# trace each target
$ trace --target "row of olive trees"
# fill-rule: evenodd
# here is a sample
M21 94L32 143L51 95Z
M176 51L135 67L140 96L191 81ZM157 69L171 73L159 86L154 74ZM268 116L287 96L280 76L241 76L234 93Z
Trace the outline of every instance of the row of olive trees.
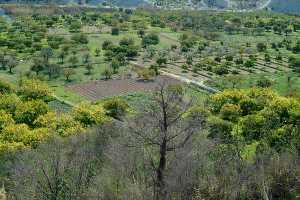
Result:
M68 49L66 48L62 48L56 57L52 48L43 48L38 56L33 59L30 70L36 74L38 77L41 73L49 75L49 80L60 75L65 75L66 81L70 81L72 76L76 74L75 68L79 67L83 67L87 70L86 74L91 75L96 63L92 63L92 54L88 51L83 54L81 59L78 58L77 51ZM95 51L95 56L98 57L100 56L100 51L101 51L98 47ZM55 56L58 60L57 62L53 62L52 60Z

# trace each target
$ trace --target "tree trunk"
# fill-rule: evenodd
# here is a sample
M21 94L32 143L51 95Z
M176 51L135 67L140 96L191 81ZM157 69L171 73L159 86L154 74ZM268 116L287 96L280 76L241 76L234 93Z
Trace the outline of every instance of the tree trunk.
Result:
M165 138L164 138L162 143L160 147L160 159L159 166L158 166L156 174L157 174L157 195L156 200L166 200L167 192L166 194L165 181L165 177L166 162L167 146L167 142Z
M264 181L263 182L263 186L262 184L263 188L262 186L263 199L265 200L269 200L268 193L267 195L266 187Z

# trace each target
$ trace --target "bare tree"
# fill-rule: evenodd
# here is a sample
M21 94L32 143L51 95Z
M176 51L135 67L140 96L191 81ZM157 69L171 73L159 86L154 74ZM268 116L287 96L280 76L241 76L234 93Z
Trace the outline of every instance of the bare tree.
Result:
M150 161L155 174L154 180L155 184L154 196L156 200L164 200L168 199L167 185L166 180L168 165L176 152L190 145L191 139L194 134L200 132L205 120L204 113L197 110L193 110L191 106L192 105L191 100L185 98L182 87L177 85L169 86L165 83L160 84L155 93L149 106L145 106L141 112L134 119L129 121L129 129L134 142L133 146L140 144L144 145L147 149L151 148Z

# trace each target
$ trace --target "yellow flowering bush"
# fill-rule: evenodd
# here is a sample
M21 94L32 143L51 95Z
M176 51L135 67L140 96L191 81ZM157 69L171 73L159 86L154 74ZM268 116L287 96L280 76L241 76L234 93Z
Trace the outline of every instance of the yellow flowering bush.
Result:
M107 120L106 113L104 109L101 105L97 105L91 104L87 102L84 102L75 107L74 108L72 112L75 120L80 122L84 127L88 127L94 125L100 124L106 121Z

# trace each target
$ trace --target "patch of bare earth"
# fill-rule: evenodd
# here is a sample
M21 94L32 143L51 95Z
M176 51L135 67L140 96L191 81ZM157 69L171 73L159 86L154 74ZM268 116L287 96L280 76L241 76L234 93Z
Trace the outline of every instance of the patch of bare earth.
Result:
M132 79L110 80L101 80L88 83L80 84L73 84L66 87L71 91L77 93L86 98L92 101L94 101L105 98L122 95L134 92L140 91L144 92L151 91L155 90L160 84L170 85L179 84L183 84L179 80L166 76L157 76L154 80L146 81Z

